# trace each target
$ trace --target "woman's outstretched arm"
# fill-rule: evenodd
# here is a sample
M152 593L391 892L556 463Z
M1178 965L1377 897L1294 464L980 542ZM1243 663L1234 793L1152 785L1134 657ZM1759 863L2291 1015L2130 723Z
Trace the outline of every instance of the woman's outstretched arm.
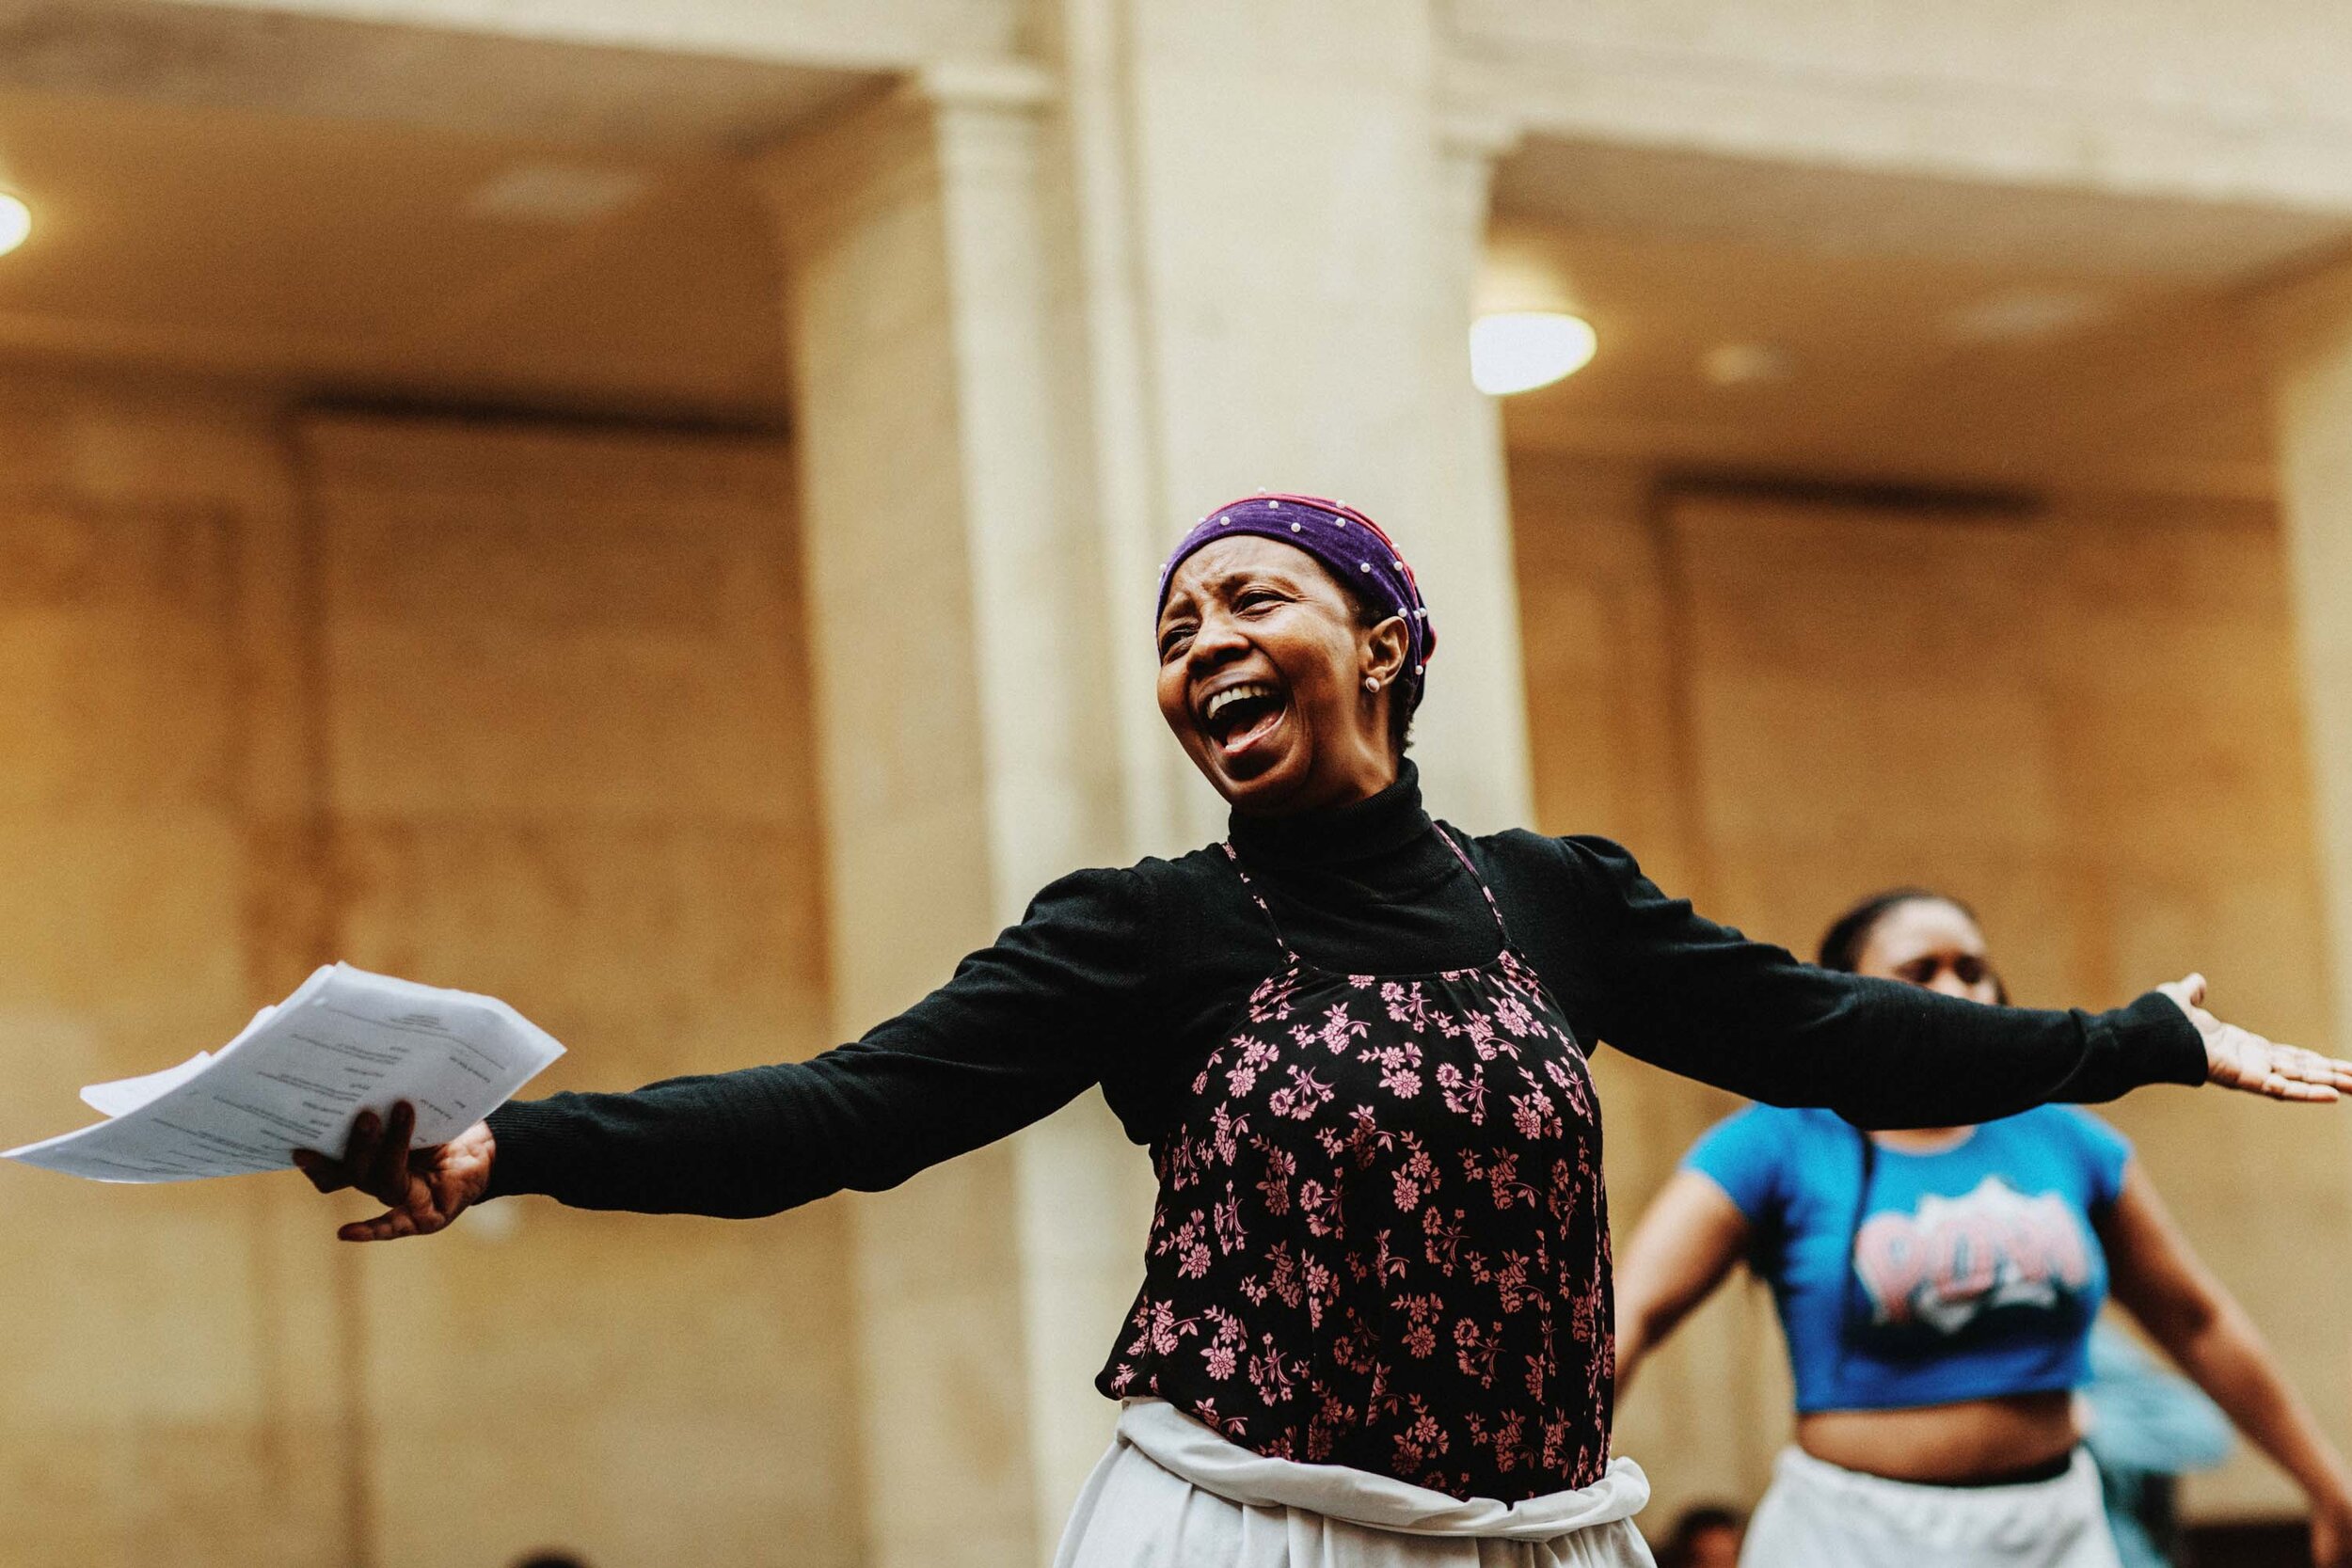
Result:
M1864 1128L1897 1128L1982 1123L2050 1101L2097 1102L2152 1083L2217 1084L2285 1100L2331 1101L2352 1085L2352 1065L2265 1040L2202 1010L2203 980L2194 975L2106 1013L1987 1006L1901 983L1827 971L1707 920L1651 883L1623 848L1603 839L1554 839L1578 898L1598 1037L1630 1054L1770 1104L1830 1107Z
M878 1190L1050 1115L1097 1081L1106 1042L1130 1043L1148 1020L1153 977L1150 900L1136 871L1083 871L1052 884L995 943L965 958L948 983L857 1040L808 1060L665 1081L628 1093L570 1094L510 1104L445 1147L407 1151L407 1127L361 1118L341 1161L307 1151L296 1159L321 1191L353 1185L389 1206L384 1216L342 1227L345 1240L379 1240L435 1231L479 1198L541 1193L573 1207L744 1217L772 1213L843 1189Z
M2311 1501L2312 1561L2319 1568L2352 1568L2352 1475L2280 1373L2275 1359L2248 1315L2190 1248L2136 1161L2127 1169L2120 1195L2098 1224L2110 1264L2113 1292L2180 1367L2251 1441L2293 1477Z
M1745 1252L1752 1237L1749 1222L1721 1186L1705 1175L1683 1169L1670 1178L1648 1207L1615 1263L1615 1397L1622 1402L1637 1365L1720 1285Z

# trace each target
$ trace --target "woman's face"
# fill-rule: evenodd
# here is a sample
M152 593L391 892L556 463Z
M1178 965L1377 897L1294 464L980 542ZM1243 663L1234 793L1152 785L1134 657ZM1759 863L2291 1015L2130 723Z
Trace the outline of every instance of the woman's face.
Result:
M1896 906L1880 919L1865 943L1856 965L1859 974L1902 981L1971 1001L1989 1004L2000 1001L2000 985L1988 955L1985 941L1975 921L1959 908L1942 899L1914 899Z
M1158 701L1164 719L1201 773L1236 810L1277 816L1364 799L1393 782L1397 773L1387 733L1387 711L1405 656L1407 636L1401 617L1367 629L1359 625L1354 602L1314 558L1289 545L1251 535L1237 535L1206 545L1179 563L1158 623ZM1380 680L1377 695L1363 685L1368 674Z

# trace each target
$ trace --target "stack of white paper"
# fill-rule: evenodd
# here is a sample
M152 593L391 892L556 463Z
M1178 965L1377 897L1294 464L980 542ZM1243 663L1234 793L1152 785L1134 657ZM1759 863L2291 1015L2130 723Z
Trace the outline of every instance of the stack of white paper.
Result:
M110 1120L6 1152L5 1158L107 1182L156 1182L292 1168L291 1152L300 1147L340 1156L353 1117L364 1108L387 1117L395 1101L407 1101L417 1109L416 1148L444 1142L488 1113L564 1053L560 1043L496 998L424 986L337 964L320 969L280 1005L263 1008L229 1045L162 1071L85 1087L81 1098Z

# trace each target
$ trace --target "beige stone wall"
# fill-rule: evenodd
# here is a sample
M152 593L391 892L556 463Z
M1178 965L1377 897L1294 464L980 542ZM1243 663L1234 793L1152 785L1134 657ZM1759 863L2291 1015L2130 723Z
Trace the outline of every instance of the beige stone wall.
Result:
M2223 1011L2281 1037L2325 1043L2330 1031L2327 968L2282 550L2265 511L2085 497L2027 513L1899 511L1830 501L1673 493L1635 473L1524 459L1514 467L1539 817L1546 829L1623 836L1665 884L1751 932L1809 952L1822 926L1853 896L1901 880L1947 887L1977 904L2021 1001L2105 1006L2195 967L2211 975ZM2344 1433L2344 1345L2324 1304L2352 1284L2352 1250L2340 1241L2348 1186L2341 1118L2159 1089L2111 1108L2197 1246L2239 1293L2339 1437ZM1622 1424L1627 1451L1661 1455L1659 1523L1696 1492L1754 1493L1786 1420L1786 1381L1767 1301L1746 1287L1712 1306L1637 1390ZM1618 1059L1606 1078L1613 1192L1621 1228L1728 1098ZM2258 1513L2291 1500L2267 1469L2246 1458L2190 1492L2205 1513ZM2313 1230L2248 1219L2285 1211L2322 1216Z
M268 425L234 408L12 384L0 388L0 1134L9 1145L82 1120L77 1085L167 1063L230 1035L251 1009L280 911L253 895L276 849L255 809L271 748L245 744L272 693L262 671L269 584L261 562L290 511ZM0 1291L11 1329L0 1341L0 1559L34 1564L320 1560L345 1544L335 1307L325 1252L291 1228L281 1184L236 1182L148 1189L105 1189L10 1167L0 1209Z
M285 418L202 396L0 385L0 1137L15 1142L76 1121L75 1086L215 1044L314 962L330 956L513 999L574 1048L537 1087L608 1086L818 1049L828 1004L796 562L780 452L770 443ZM292 1178L114 1190L14 1170L0 1212L0 1290L13 1327L0 1359L0 1560L25 1564L496 1564L534 1544L568 1544L603 1561L851 1563L859 1554L842 1212L833 1205L754 1225L592 1215L530 1200L484 1211L447 1239L361 1253L330 1240L339 1213Z
M1554 135L1802 161L1819 167L1873 167L2039 186L2264 200L2340 213L2349 197L2337 89L2352 54L2352 24L2340 9L2299 0L2234 8L2213 0L1987 6L1968 0L1929 0L1868 12L1820 0L1612 0L1575 6L1532 5L1520 0L1443 0L1449 74L1454 91Z
M2352 1019L2352 489L2344 433L2352 417L2352 273L2339 266L2274 299L2265 327L2277 366L2273 415L2279 452L2280 503L2287 521L2307 720L2311 733L2319 853L2334 933L2333 974L2337 1017Z

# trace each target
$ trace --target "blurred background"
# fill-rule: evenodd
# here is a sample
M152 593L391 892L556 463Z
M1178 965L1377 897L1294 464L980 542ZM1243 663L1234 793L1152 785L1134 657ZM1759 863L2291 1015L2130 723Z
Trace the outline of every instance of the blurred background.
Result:
M1609 833L1711 914L1800 949L1862 892L1924 880L1974 901L2021 1001L2100 1007L2201 967L2225 1017L2320 1048L2352 1044L2352 11L2309 0L0 0L0 182L25 231L0 286L0 1143L76 1125L78 1085L180 1061L330 958L504 996L572 1047L537 1093L810 1054L917 997L1063 870L1204 843L1222 823L1152 710L1149 583L1160 555L1201 509L1261 485L1342 496L1387 523L1420 568L1444 638L1416 748L1435 808L1466 826ZM1093 1101L898 1191L744 1224L492 1205L435 1242L339 1249L330 1227L358 1212L288 1177L128 1190L0 1170L0 1562L489 1568L555 1546L595 1564L1038 1564L1114 1416L1089 1385L1138 1278L1150 1173ZM2249 1306L2340 1443L2352 1436L2347 1120L2159 1088L2113 1108L2197 1246ZM1727 1291L1645 1377L1619 1432L1658 1482L1653 1531L1693 1499L1753 1500L1788 1427L1786 1372L1766 1300ZM1603 1053L1610 1174L1621 1229L1728 1098ZM2293 1492L2246 1457L2187 1484L2187 1517L2217 1528L2286 1517Z

